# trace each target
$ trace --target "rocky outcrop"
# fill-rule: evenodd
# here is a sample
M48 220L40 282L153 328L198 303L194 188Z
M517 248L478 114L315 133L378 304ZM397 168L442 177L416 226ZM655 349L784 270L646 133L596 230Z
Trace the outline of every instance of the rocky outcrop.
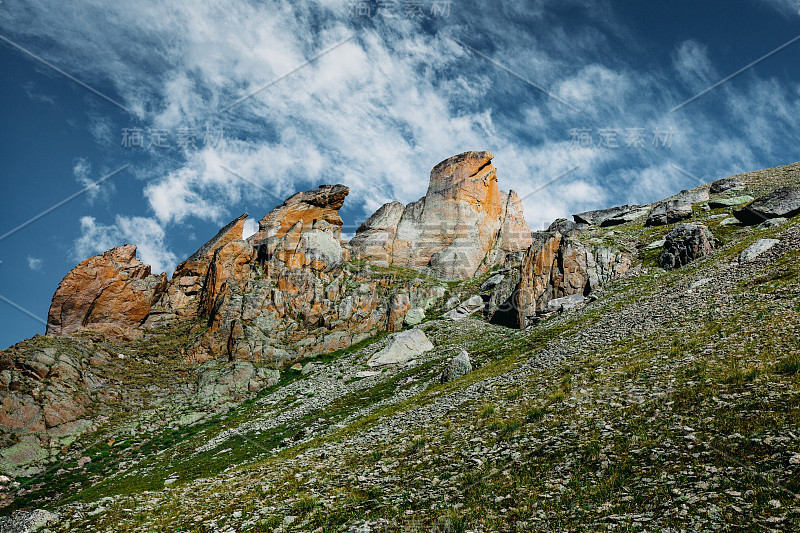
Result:
M757 199L755 201L739 210L734 211L734 216L743 223L749 225L759 224L769 219L781 217L786 218L790 218L800 213L800 188L790 187L783 187Z
M665 238L665 242L659 260L659 265L666 270L676 269L702 257L710 253L714 245L714 237L706 226L695 224L678 224Z
M244 224L249 214L245 213L224 226L219 232L176 268L166 290L158 302L151 309L145 325L153 326L165 323L178 318L195 318L200 311L199 297L204 288L207 275L216 250L234 241L242 240Z
M401 266L428 270L440 279L464 279L503 261L505 254L525 250L531 243L530 231L523 217L520 198L512 191L507 194L498 189L496 169L491 163L493 156L490 152L467 152L450 158L436 165L431 172L429 188L425 197L404 207L396 202L384 205L361 226L350 243L354 256L380 264Z
M271 237L281 237L301 221L300 233L313 229L316 223L323 221L333 226L333 233L338 241L343 223L338 214L350 189L343 185L336 185L321 185L316 189L309 191L297 193L290 197L280 206L274 209L259 221L259 230L247 240L252 243L260 242Z
M554 299L575 294L586 296L602 284L631 268L632 255L628 252L615 250L602 246L595 246L579 241L576 237L565 236L556 231L542 244L535 245L528 249L522 261L520 282L513 296L517 313L518 327L523 328L527 327L533 318L540 314L547 313L547 303Z
M645 222L645 226L656 226L670 224L683 220L692 216L693 205L699 203L709 200L709 192L707 188L703 187L695 190L684 190L679 193L659 202L654 205Z
M128 244L113 249L83 261L65 276L55 292L48 315L47 335L63 335L85 329L100 331L118 338L130 338L138 335L136 328L145 321L153 304L167 288L166 274L152 275L150 267L136 258L136 246Z

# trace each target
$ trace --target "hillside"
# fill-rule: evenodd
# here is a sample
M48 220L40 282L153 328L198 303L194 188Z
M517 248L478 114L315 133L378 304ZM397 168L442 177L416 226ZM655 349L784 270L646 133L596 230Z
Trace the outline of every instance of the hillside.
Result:
M341 244L336 220L347 189L323 188L294 196L263 218L256 238L241 240L241 216L180 266L171 281L153 275L128 255L113 272L128 285L108 284L93 301L110 301L102 315L98 305L59 304L59 332L26 340L2 352L2 503L0 531L27 531L30 523L49 531L790 531L800 530L800 202L800 163L742 174L652 204L575 215L575 221L556 221L547 232L528 232L515 193L499 191L490 152L470 152L436 165L427 197L407 206L387 204L359 229L355 242ZM418 341L392 352L399 334L421 330L434 347L420 350ZM467 351L471 370L448 380L441 375L459 352ZM119 304L119 294L148 304L136 321ZM425 237L444 220L456 228L435 246ZM394 363L375 364L386 351L399 356ZM65 282L68 297L85 289ZM786 192L776 201L761 201L775 191ZM36 426L39 407L47 421ZM770 212L777 204L788 216Z

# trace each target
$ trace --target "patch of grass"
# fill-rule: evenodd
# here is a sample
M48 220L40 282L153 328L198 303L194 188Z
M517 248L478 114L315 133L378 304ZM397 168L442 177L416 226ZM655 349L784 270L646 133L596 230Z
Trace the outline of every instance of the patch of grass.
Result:
M800 373L800 353L795 353L782 358L775 366L775 371L780 374L793 375Z
M491 416L495 413L495 405L493 404L485 404L481 409L479 413L479 418L487 418Z

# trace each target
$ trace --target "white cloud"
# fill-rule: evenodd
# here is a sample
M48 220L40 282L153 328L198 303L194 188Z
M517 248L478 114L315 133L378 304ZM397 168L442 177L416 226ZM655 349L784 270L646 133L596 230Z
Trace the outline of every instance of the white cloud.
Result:
M81 261L88 257L128 243L137 245L137 257L145 263L151 265L153 273L166 272L172 272L177 264L177 258L174 253L167 251L165 240L165 232L156 220L150 218L117 216L114 224L106 225L96 222L95 217L85 216L80 219L81 235L76 241L73 248L73 258L77 261Z
M501 188L516 190L524 200L526 218L537 228L559 216L627 201L653 201L688 185L684 176L669 170L671 161L710 180L713 173L755 165L761 156L785 153L786 138L798 130L798 87L787 88L749 72L674 115L668 110L719 78L706 45L690 39L676 44L667 66L636 68L612 56L614 42L622 40L631 53L648 53L616 16L608 1L558 0L453 3L453 16L429 21L436 33L411 18L352 17L345 2L276 0L269 5L225 0L170 5L154 0L132 4L82 0L79 9L70 4L6 6L0 26L88 83L101 82L147 126L164 128L224 126L226 137L218 146L203 146L166 161L153 160L142 191L152 213L147 217L118 217L113 225L88 224L76 247L98 251L83 238L88 234L124 236L122 220L139 219L138 234L159 235L149 246L164 246L163 232L198 219L222 224L231 217L230 207L244 200L264 207L253 215L256 220L295 191L313 188L322 183L344 183L352 189L346 205L370 213L389 200L414 201L425 193L429 171L439 161L465 150L493 150ZM596 136L600 128L643 128L647 135L647 147L610 149L571 147L569 130L589 127ZM586 18L578 25L559 18L553 6L566 4ZM449 39L449 35L468 42L514 73L516 77ZM115 130L97 115L91 121L91 131L101 140ZM730 113L724 117L698 111L711 99L720 100ZM656 129L673 130L670 148L651 146ZM520 75L581 109L578 114L520 79ZM92 171L87 160L79 160L74 175L87 185ZM285 77L314 56L352 36L352 40ZM169 264L170 251L145 251L160 264ZM254 91L260 91L222 114L218 111ZM547 183L577 164L581 168L552 184ZM47 45L55 43L59 56L49 57ZM476 26L473 13L485 13Z
M27 256L26 260L29 268L34 271L40 271L42 266L43 262L41 258L36 258L31 256Z

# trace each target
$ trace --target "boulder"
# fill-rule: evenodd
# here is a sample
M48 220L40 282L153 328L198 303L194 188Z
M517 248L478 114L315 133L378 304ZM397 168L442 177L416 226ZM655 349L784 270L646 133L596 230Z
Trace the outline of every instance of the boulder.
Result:
M762 230L769 229L780 226L786 223L788 219L781 217L769 219L761 223L757 226L757 229Z
M367 365L371 367L403 363L421 355L426 352L435 348L422 330L415 328L408 330L392 334L386 347L376 353L368 360Z
M744 184L738 177L725 177L712 182L710 186L710 193L716 194L730 190L740 190L744 188Z
M350 243L353 256L383 265L394 265L428 270L437 277L450 280L465 279L502 261L506 254L526 249L531 243L530 230L524 219L521 202L514 190L506 194L498 189L496 168L491 164L492 152L465 152L441 162L431 171L428 191L424 197L403 207L395 202L384 205L361 226Z
M576 308L586 302L586 298L581 294L571 294L573 295L566 296L548 301L546 307L547 312L565 312Z
M640 206L636 206L624 205L606 209L588 211L573 215L574 221L579 224L596 225L602 224L605 220L628 213L633 209Z
M655 226L671 224L687 218L691 217L693 204L709 201L709 191L705 188L691 190L684 190L655 204L645 222L645 226Z
M666 270L676 269L704 256L712 251L714 244L714 237L706 226L695 224L678 224L665 238L665 243L659 259L659 265Z
M443 315L444 318L448 318L455 321L464 319L484 308L485 304L482 297L477 295L471 297Z
M567 220L568 219L559 218L552 222L546 230L549 233L553 233L558 232L565 235L574 232L580 231L586 229L587 225L584 223L578 223Z
M491 290L501 283L502 283L506 276L502 274L495 274L482 283L479 289L482 292L490 291Z
M650 250L658 249L662 248L665 242L664 238L658 240L654 241L644 247L644 249L649 251Z
M138 336L136 328L145 321L153 304L158 300L167 287L166 274L152 275L150 267L136 258L136 246L128 244L110 250L85 260L70 271L60 283L53 297L48 316L47 335L63 335L86 329L101 331L122 340Z
M744 204L752 201L754 199L747 195L742 195L726 198L721 198L709 201L708 203L709 207L713 209L717 208L732 207Z
M792 187L783 187L759 198L750 204L738 210L734 211L734 216L743 223L747 225L753 225L758 224L766 220L779 217L790 218L800 213L800 188Z
M472 371L472 367L468 352L462 349L461 352L456 356L452 358L440 376L440 383L447 383L465 375Z
M746 263L755 260L758 256L771 248L780 242L778 239L759 239L742 251L738 258L739 263Z
M603 227L610 227L634 221L649 214L650 208L647 206L635 206L627 211L601 221L600 226Z
M417 325L423 321L426 315L424 309L421 307L411 307L404 317L404 324L411 326Z

